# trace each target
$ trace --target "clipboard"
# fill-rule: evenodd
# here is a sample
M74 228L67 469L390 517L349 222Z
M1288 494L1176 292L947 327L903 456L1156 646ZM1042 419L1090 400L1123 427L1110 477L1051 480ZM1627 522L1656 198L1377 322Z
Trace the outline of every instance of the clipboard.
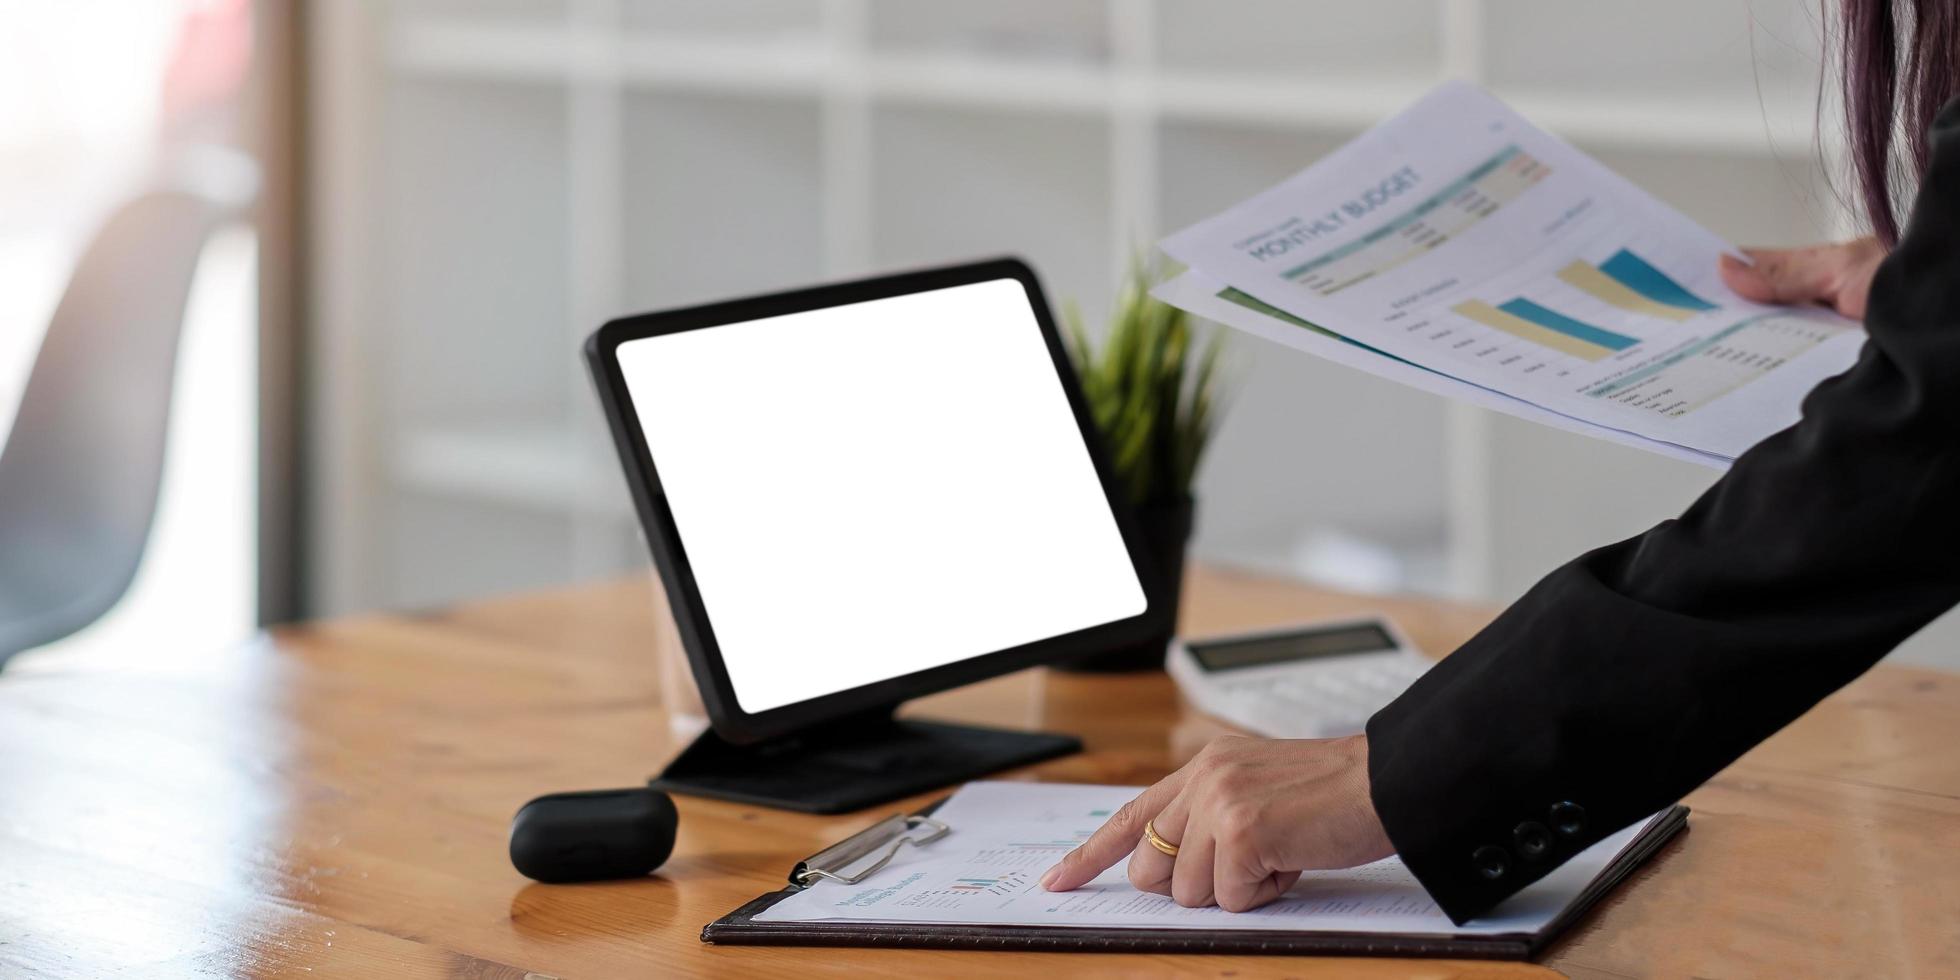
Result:
M1535 957L1685 827L1689 808L1677 805L1650 823L1558 916L1536 932L1488 935L1350 933L1288 930L1218 930L826 921L810 922L756 921L756 915L823 878L855 884L873 876L905 848L928 846L954 829L931 817L944 798L911 814L895 814L797 863L785 888L757 897L702 928L701 941L711 944L830 947L866 947L989 950L1419 957L1522 960ZM847 876L841 870L876 854L869 865Z

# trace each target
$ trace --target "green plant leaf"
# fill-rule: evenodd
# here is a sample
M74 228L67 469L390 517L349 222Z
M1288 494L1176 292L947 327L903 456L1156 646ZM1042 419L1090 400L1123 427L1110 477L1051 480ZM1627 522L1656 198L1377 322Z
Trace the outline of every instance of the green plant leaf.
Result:
M1133 257L1100 349L1090 340L1078 306L1065 305L1066 343L1093 420L1103 434L1113 465L1128 497L1139 503L1187 499L1195 473L1217 421L1217 369L1224 335L1213 329L1195 356L1196 332L1188 314L1148 295L1157 277L1141 254Z

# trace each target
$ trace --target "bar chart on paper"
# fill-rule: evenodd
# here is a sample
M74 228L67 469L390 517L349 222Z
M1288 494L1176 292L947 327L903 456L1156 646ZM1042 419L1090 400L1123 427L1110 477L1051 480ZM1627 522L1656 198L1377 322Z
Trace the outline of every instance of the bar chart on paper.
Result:
M1560 265L1551 277L1525 281L1516 296L1494 303L1474 298L1453 304L1449 311L1535 349L1563 354L1593 365L1629 350L1633 352L1611 374L1589 379L1581 389L1585 396L1613 406L1674 419L1762 377L1844 331L1842 321L1802 311L1762 313L1726 308L1701 296L1630 247L1616 247L1600 260L1575 259ZM1502 352L1499 343L1465 346L1474 355Z
M1699 314L1720 310L1718 305L1704 300L1627 247L1618 249L1600 263L1574 260L1561 267L1548 281L1523 287L1525 293L1494 303L1479 299L1464 300L1449 307L1452 312L1516 339L1593 363L1642 343L1628 324L1646 320L1652 328L1684 322ZM1579 313L1568 312L1575 299L1589 306ZM1610 327L1594 320L1612 320Z
M1718 309L1717 305L1696 296L1632 251L1622 248L1606 261L1596 265L1577 260L1560 269L1557 275L1560 280L1608 304L1630 312L1680 322L1698 313Z
M1496 306L1476 300L1462 302L1451 308L1456 313L1517 338L1589 361L1596 361L1640 343L1635 338L1571 318L1519 296Z
M977 905L998 907L1003 904L1000 900L1012 897L1028 890L1034 881L1029 873L1017 871L991 876L966 876L944 880L910 892L898 900L895 907L916 910L933 909L948 910L969 909Z

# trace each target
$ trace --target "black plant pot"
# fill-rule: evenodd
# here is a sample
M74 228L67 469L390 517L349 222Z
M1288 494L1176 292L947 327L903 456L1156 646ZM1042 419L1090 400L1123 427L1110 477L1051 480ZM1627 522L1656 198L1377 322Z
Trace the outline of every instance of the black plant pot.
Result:
M1143 547L1150 560L1156 580L1150 584L1155 595L1163 599L1158 615L1159 625L1149 638L1139 643L1111 649L1055 666L1068 671L1106 673L1163 669L1168 645L1176 631L1184 574L1186 547L1194 526L1195 503L1190 497L1179 500L1146 504L1139 507L1135 514Z

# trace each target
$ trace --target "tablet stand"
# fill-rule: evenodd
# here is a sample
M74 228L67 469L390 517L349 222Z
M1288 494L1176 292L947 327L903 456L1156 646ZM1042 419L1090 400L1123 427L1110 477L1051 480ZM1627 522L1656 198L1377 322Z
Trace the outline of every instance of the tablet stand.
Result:
M820 726L752 745L734 745L709 730L700 736L649 785L666 791L812 813L839 813L853 811L1003 770L1081 751L1081 740L1071 736L895 718L890 708L838 718Z

